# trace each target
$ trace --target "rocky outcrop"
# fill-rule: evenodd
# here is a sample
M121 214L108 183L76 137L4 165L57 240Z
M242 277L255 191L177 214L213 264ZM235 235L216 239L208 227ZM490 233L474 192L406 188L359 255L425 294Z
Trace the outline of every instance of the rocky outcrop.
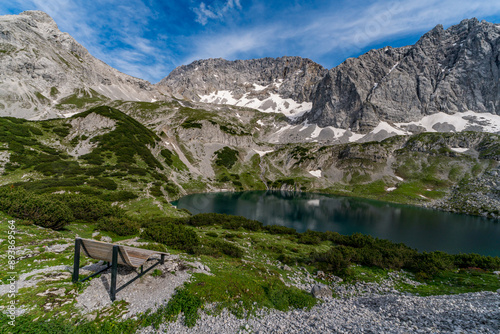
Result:
M303 116L299 121L307 120L322 126L333 126L366 133L381 121L398 122L416 121L427 115L439 112L451 113L467 111L485 112L500 115L500 83L499 79L500 67L500 25L471 19L445 30L440 24L424 35L415 45L396 49L388 47L377 50L372 50L356 59L349 59L337 67L330 70L318 86L314 94L312 110Z
M482 216L494 219L500 219L500 167L495 168L490 170L481 175L462 182L452 187L448 196L429 205L431 207L447 211Z
M242 95L252 89L253 83L267 88L267 92L272 91L285 98L290 98L298 102L310 101L316 85L327 71L320 65L308 59L297 57L282 57L280 58L269 58L229 61L221 58L215 59L198 60L188 65L184 65L176 68L165 78L159 82L159 86L169 86L173 92L195 101L199 100L199 95L206 95L219 90L227 90L232 92L236 95ZM265 93L265 89L256 90Z
M293 104L300 104L310 101L317 84L328 71L320 65L308 59L297 57L281 57L230 61L222 59L215 59L199 60L187 65L181 66L175 69L165 78L158 83L158 87L168 87L176 97L197 101L221 104L232 104L242 106L247 106L264 111L277 111L278 105L284 103L283 110L294 110ZM294 109L305 108L309 111L310 107L301 105ZM224 94L217 94L224 91Z
M36 118L59 117L69 109L82 107L88 102L100 100L135 100L150 101L159 95L149 82L129 76L118 71L90 55L88 51L68 34L60 31L52 18L42 11L27 11L17 15L0 16L0 116L10 116L26 118ZM59 104L67 98L67 106L62 108Z

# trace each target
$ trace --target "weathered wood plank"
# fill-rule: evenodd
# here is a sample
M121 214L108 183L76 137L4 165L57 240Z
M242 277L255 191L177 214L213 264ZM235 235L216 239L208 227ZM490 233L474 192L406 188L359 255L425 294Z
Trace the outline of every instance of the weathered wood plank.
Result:
M119 245L120 251L117 261L118 264L126 265L137 268L144 264L153 254L163 254L168 255L168 253L154 251ZM114 244L107 243L95 240L87 239L82 239L81 252L87 256L96 259L111 262Z

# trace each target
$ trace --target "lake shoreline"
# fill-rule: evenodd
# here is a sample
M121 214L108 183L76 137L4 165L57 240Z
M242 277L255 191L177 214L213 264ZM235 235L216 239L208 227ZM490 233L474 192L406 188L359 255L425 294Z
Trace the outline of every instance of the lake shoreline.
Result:
M282 225L293 228L300 232L310 229L317 231L334 231L344 235L349 235L357 232L396 242L402 242L421 251L430 251L439 250L456 254L462 252L496 256L500 256L500 252L492 236L500 237L500 224L494 219L458 213L452 213L431 208L356 197L320 193L265 190L259 191L231 192L233 191L201 193L188 195L172 203L180 209L186 209L193 214L213 212L241 216L260 221L264 224ZM478 249L471 246L471 241L477 244ZM273 213L266 212L271 206ZM480 243L477 239L485 238ZM415 243L418 238L422 239ZM487 246L482 245L485 241ZM424 241L430 239L429 243Z

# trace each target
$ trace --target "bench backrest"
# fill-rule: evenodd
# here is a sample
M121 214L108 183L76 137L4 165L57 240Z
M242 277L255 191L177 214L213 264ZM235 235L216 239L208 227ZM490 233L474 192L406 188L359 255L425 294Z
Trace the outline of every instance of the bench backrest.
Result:
M142 249L128 246L118 245L119 249L117 264L127 265L133 267L139 267L153 255L156 254L163 254L168 255L168 253L161 252ZM81 252L90 258L111 262L114 244L88 239L81 239Z

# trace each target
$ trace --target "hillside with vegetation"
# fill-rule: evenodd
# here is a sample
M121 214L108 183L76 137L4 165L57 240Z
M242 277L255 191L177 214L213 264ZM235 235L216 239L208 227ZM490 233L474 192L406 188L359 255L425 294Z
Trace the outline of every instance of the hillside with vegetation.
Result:
M0 119L1 167L0 209L2 234L7 235L10 220L15 220L16 242L16 271L21 285L17 297L24 313L17 318L16 333L90 333L115 331L133 333L145 328L164 328L179 323L186 327L200 326L200 317L230 313L238 319L251 319L264 310L308 310L323 303L320 296L343 298L371 293L410 296L445 295L499 290L500 258L469 254L450 255L442 252L421 252L403 245L358 234L343 236L333 232L296 231L282 226L266 226L246 218L214 214L191 215L188 211L174 209L170 201L188 193L226 189L236 191L262 189L324 192L421 205L441 205L443 209L498 216L496 176L500 154L499 135L469 132L455 134L427 133L411 136L395 136L380 142L355 143L325 146L317 144L268 144L263 140L273 127L255 126L262 115L252 110L238 109L239 117L249 117L248 123L227 123L225 111L199 109L176 102L141 103L121 102L94 108L65 119L30 121L7 117ZM122 300L87 309L81 305L98 281L72 285L69 270L73 261L73 243L76 236L170 252L170 263L147 275L147 284L163 284L177 280L170 298L146 305L151 309L138 311L125 289ZM9 328L7 315L1 314L0 329ZM277 115L265 114L269 123L284 121ZM86 258L81 266L98 265L98 261ZM10 276L3 271L1 279L6 287ZM2 241L0 250L7 255L8 244ZM310 287L317 285L322 292L311 294ZM477 196L480 206L471 204L471 196ZM3 297L0 307L7 308L9 300ZM2 266L9 265L6 255L0 259ZM456 147L467 148L462 152L453 151ZM320 170L322 176L310 172ZM481 196L492 201L481 201Z

